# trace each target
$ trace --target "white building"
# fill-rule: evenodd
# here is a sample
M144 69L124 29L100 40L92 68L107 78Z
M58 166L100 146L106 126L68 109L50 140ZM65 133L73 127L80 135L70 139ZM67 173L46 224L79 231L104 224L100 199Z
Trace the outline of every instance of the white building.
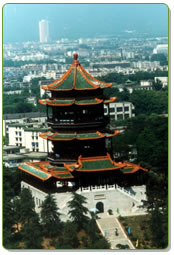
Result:
M49 39L49 28L48 21L46 20L43 20L39 21L39 26L40 42L43 43L47 43Z
M25 123L26 126L26 123L32 122L45 123L46 119L47 119L45 111L44 113L40 112L33 112L31 113L24 113L8 114L4 114L3 117L3 136L4 136L8 135L9 131L9 124L20 123Z
M140 82L140 86L152 86L153 85L153 81L151 80L141 80Z
M12 124L9 124L9 145L15 145L20 147L24 147L30 151L37 152L48 152L47 144L47 140L44 139L39 136L39 134L44 132L48 131L48 128L43 128L41 124L35 123L16 123ZM51 146L49 143L50 148L49 151L51 150Z
M153 70L159 67L160 66L160 62L158 61L151 61L153 62L149 61L139 61L137 62L133 62L131 63L131 67L136 68L138 68L140 70L144 70L149 69Z
M104 109L105 115L110 115L111 119L118 120L122 120L128 118L134 117L135 116L134 109L135 109L134 105L130 102L119 102L115 103L110 103L108 108L107 105L104 105Z
M155 49L154 47L153 54L163 54L167 56L168 56L168 44L160 44L162 45L157 45Z

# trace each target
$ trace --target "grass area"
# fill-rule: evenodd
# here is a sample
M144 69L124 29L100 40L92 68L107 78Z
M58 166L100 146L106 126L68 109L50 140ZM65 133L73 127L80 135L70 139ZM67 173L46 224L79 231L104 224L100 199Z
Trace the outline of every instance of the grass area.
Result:
M119 217L119 220L123 228L127 234L129 238L132 242L134 246L138 249L150 249L155 248L157 247L152 247L151 239L152 235L149 225L150 217L150 215L143 215L139 216L135 216L123 217ZM128 233L128 229L129 225L131 229L131 233L129 235Z

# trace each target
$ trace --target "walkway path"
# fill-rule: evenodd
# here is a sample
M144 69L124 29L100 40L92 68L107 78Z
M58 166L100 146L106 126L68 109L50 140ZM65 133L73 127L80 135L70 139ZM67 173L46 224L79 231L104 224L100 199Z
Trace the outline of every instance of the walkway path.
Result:
M117 218L114 216L109 215L105 213L99 213L101 214L97 214L100 218L96 220L98 226L101 232L109 242L111 245L111 249L120 249L115 246L118 244L127 245L131 248L129 249L135 249L135 248L132 243L127 236L120 224ZM115 235L115 231L116 227L118 230L118 236Z

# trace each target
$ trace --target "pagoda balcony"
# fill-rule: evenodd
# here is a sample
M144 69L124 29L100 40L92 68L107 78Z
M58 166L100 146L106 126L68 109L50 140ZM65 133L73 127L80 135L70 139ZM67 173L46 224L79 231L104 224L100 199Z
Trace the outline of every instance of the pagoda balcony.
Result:
M101 117L94 119L87 119L87 118L83 120L84 119L79 120L69 119L54 119L48 118L48 126L49 124L52 128L59 129L64 128L73 129L84 128L88 127L93 128L94 126L94 128L107 125L109 121L109 120L108 116Z
M58 154L56 154L51 152L49 153L48 154L48 160L53 164L61 164L67 162L71 163L71 162L73 163L77 161L79 155L78 154L68 153L70 154L65 154L62 156L61 156Z
M52 164L64 164L65 162L68 163L72 163L77 162L78 159L81 153L84 157L95 157L99 155L101 156L105 156L107 152L106 150L101 151L94 150L96 151L84 151L82 150L78 153L76 153L70 152L66 154L66 153L62 155L53 153L54 152L49 152L48 155L48 159L51 163Z

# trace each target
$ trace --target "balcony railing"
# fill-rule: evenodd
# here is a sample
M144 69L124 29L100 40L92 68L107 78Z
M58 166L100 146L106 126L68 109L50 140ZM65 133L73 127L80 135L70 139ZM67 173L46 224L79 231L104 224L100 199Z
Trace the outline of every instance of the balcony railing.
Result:
M48 124L58 126L67 126L67 125L71 127L71 126L74 127L79 127L83 125L83 126L86 125L92 125L92 126L104 124L108 122L108 117L106 116L100 116L102 117L98 117L94 119L91 119L83 118L79 120L73 119L64 119L52 118L48 118Z

